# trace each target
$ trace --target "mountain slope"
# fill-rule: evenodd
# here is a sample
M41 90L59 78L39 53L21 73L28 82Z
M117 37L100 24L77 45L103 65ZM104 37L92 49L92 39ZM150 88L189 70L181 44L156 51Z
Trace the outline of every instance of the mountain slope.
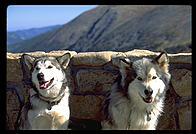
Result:
M24 38L18 35L14 32L8 32L7 35L7 45L9 45L15 43L20 42L24 40Z
M43 33L48 31L51 30L52 30L60 26L61 25L52 25L54 26L50 26L38 28L33 28L24 30L20 30L9 32L7 32L7 44L11 44L23 41L24 40L28 39Z
M191 33L191 6L153 6L145 5L147 6L127 5L108 5L106 6L100 6L94 9L88 11L75 18L75 19L57 29L53 30L41 35L14 45L13 47L8 47L8 51L13 52L37 51L39 50L47 52L49 51L67 49L77 51L79 52L84 51L99 51L106 50L123 51L127 51L131 50L135 48L148 49L155 51L166 50L170 52L174 52L191 51L190 47L192 46Z
M109 50L125 51L136 48L143 49L149 49L155 51L166 50L174 53L176 52L189 51L192 44L191 30L191 13L189 7L183 6L165 6L163 7L156 8L132 19L125 23L121 26L117 28L109 34L100 39L98 43L97 43L87 51L106 50L111 49Z

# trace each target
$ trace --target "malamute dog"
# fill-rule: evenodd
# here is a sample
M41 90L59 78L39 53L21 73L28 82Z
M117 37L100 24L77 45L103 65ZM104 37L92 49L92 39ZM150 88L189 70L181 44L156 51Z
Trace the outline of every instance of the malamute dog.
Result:
M124 129L135 130L155 130L160 115L163 110L166 89L169 83L170 79L170 75L168 69L169 63L167 55L164 51L160 55L153 59L144 58L139 60L135 60L132 64L128 58L120 59L120 75L115 82L108 93L102 104L102 111L104 115L104 118L102 122L102 129L121 129L126 130Z
M29 102L23 106L20 117L18 122L19 124L19 129L67 129L69 121L70 114L69 103L69 90L67 82L66 75L64 69L66 69L69 63L71 57L70 53L67 53L62 56L58 57L49 57L49 56L37 58L26 54L22 54L22 58L29 69L31 74L32 88L28 90L30 90Z

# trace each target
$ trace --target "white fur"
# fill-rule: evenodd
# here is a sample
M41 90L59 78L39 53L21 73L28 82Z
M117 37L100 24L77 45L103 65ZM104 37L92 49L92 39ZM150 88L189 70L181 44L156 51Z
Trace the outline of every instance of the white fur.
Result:
M63 69L67 69L66 68L70 60L71 55L67 53L57 59L53 57L44 57L38 58L28 55L25 54L21 57L24 59L25 63L32 72L31 73L32 86L34 86L30 89L30 92L29 103L26 103L23 107L21 111L21 115L19 119L19 129L31 129L29 130L35 129L33 130L42 129L47 129L51 130L56 129L68 129L69 120L70 116L69 101L69 95L70 95L68 86L67 85L67 81L65 73ZM44 82L51 81L49 80L53 79L53 81L51 85L47 86L45 86L45 88L40 89L40 84L38 78L40 79L40 82ZM38 77L39 76L37 75L42 73L43 74L42 78ZM55 102L55 104L49 104L49 102ZM43 87L43 83L42 83L42 87Z
M66 79L63 73L62 74L62 70L57 69L55 66L50 63L50 61L46 61L44 64L39 62L38 63L36 67L39 67L39 70L34 69L32 73L32 81L35 85L41 95L45 97L57 97L58 94L61 89L62 85L62 81L65 79ZM39 82L37 78L37 74L39 73L43 73L44 75L44 77L45 81L52 80L50 79L54 78L53 84L48 87L49 88L45 89L44 90L39 88ZM50 66L54 67L50 69L48 69L46 68L50 65ZM46 90L49 89L51 90ZM54 88L51 88L52 87Z
M161 79L166 78L169 82L170 75L166 69L161 67L157 64L152 63L152 60L144 58L133 62L132 67L136 72L137 76L128 86L128 93L127 91L128 98L126 97L119 91L117 83L114 83L111 89L110 98L108 109L108 113L112 119L107 119L102 121L102 129L119 129L126 130L124 129L135 130L155 130L158 122L159 117L163 111L165 95L166 84L168 84ZM121 63L120 68L121 76L122 76L121 80L121 84L124 83L126 77L126 69L130 65L127 63ZM152 96L152 103L146 103L143 98L147 97L143 90L153 90ZM147 117L150 117L151 119L147 121ZM165 64L167 64L167 60L165 58ZM108 102L105 102L104 105L108 104ZM150 112L152 114L146 114ZM138 76L140 79L138 80ZM162 76L165 75L165 77Z
M65 95L59 103L58 105L54 105L51 110L49 110L47 109L48 105L48 103L36 97L31 97L30 101L33 107L33 109L31 110L29 110L28 115L29 122L31 127L27 129L64 129L68 127L68 123L70 115L69 104L68 97L69 99L69 93L66 93ZM52 113L54 112L58 112L58 116L63 116L67 118L63 119L61 120L63 120L60 125L55 125L55 122L59 122L54 119L59 117ZM36 119L40 117L42 117L43 120L47 119L49 121L47 122L52 124L46 124L45 123L45 127L44 124L39 122L41 121ZM32 96L36 94L36 92L32 89L30 89L30 96ZM68 92L68 87L66 89Z

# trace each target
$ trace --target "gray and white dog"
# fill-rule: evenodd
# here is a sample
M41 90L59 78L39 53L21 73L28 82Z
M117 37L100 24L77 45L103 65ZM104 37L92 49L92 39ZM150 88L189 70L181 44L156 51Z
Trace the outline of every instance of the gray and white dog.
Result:
M29 98L29 102L24 105L21 111L21 114L18 121L19 129L49 129L47 130L54 129L67 129L69 121L70 116L69 101L69 96L70 94L66 76L65 71L64 71L67 67L69 63L71 57L70 53L67 53L62 56L58 57L47 56L43 57L35 57L25 54L23 54L21 58L24 60L25 65L29 68L30 72L32 85L31 84L32 89L29 89L30 94Z
M171 77L168 70L169 62L166 52L163 52L155 58L153 59L144 58L131 62L128 58L124 58L119 60L120 75L112 86L110 90L107 94L103 102L102 109L103 114L104 118L102 122L102 129L121 129L126 130L124 129L133 130L155 130L158 122L159 117L163 111L166 89L169 83Z

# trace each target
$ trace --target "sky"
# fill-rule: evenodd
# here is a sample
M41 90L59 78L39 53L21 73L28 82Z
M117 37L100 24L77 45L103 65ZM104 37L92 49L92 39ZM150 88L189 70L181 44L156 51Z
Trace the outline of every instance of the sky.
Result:
M82 13L86 11L94 8L98 6L99 5L9 5L7 9L7 31L11 31L22 30L32 28L37 28L47 26L55 25L60 24L64 24L70 21Z

